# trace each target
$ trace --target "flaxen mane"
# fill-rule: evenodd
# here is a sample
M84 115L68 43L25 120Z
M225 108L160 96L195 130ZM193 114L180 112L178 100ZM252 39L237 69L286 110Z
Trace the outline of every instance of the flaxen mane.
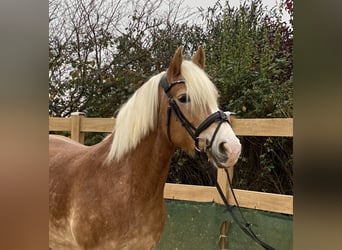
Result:
M161 73L153 77L134 93L132 97L123 105L117 117L114 132L114 137L108 157L108 161L119 160L128 152L137 146L141 139L149 133L149 131L153 130L156 123L158 102L158 87L161 79L165 72L161 72ZM195 109L199 112L204 112L208 109L213 112L217 109L217 99L218 93L216 88L212 82L210 81L205 72L196 65L190 61L183 61L181 67L181 73L186 83L187 93L191 101L189 107L192 111Z

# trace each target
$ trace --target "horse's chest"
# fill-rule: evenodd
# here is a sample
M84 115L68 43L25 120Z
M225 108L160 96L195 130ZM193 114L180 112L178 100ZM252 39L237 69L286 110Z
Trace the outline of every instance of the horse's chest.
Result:
M50 247L53 249L75 249L110 250L116 249L125 250L138 249L147 250L154 249L160 238L164 224L164 213L163 213L157 209L147 214L139 213L127 213L131 215L126 218L113 218L100 221L98 216L78 216L74 214L69 220L61 220L57 223L50 223Z
M137 249L146 250L150 250L154 249L157 243L155 239L149 236L145 237L138 236L134 238L132 238L123 242L113 241L104 242L102 245L94 249L103 250L111 250L115 249L120 250L128 250Z
M79 249L69 226L69 222L67 222L67 220L62 219L52 224L50 221L49 236L49 247L54 250L65 249L71 249L69 250L75 249Z
M114 250L112 249L125 250L138 249L147 250L154 249L154 248L158 242L160 236L159 236L148 231L133 230L133 232L131 232L129 237L120 238L113 238L109 237L96 244L89 247L85 247L78 243L71 231L66 227L64 228L50 228L50 233L49 238L50 244L50 248L54 250L77 249L107 250Z

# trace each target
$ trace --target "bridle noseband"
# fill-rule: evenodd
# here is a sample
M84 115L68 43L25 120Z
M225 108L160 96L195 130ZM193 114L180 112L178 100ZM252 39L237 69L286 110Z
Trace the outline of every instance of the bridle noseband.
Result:
M161 88L162 87L165 93L168 97L168 105L169 103L167 114L167 123L166 121L168 139L171 141L170 128L170 123L171 113L172 111L180 121L183 127L184 127L195 142L195 148L197 151L201 151L199 144L199 135L212 124L216 122L219 122L210 141L205 143L203 150L210 149L216 136L219 129L224 122L230 123L226 114L222 111L218 111L212 114L203 121L197 128L189 122L187 118L183 114L180 109L170 91L175 85L180 84L185 84L185 80L179 80L168 83L166 76L165 74L160 81Z

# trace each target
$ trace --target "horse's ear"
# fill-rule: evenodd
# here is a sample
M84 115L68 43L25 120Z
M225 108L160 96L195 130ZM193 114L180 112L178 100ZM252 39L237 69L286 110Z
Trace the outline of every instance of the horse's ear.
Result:
M180 76L181 72L181 66L183 58L183 47L181 46L179 47L178 47L170 63L169 67L167 71L167 79L170 83L172 81L179 76Z
M202 47L203 46L199 46L199 47L192 59L192 62L199 66L202 69L204 69L205 65L205 53Z

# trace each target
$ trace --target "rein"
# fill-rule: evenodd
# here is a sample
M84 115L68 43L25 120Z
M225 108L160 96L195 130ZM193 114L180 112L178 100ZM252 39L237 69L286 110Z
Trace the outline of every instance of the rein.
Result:
M178 84L185 84L185 80L178 80L170 83L169 84L165 75L161 78L160 84L168 98L168 102L169 104L167 112L167 120L166 122L168 139L171 143L170 127L170 123L171 113L172 111L180 121L183 127L184 127L195 142L195 149L199 152L202 150L199 147L199 135L212 124L215 122L219 122L209 143L205 141L204 151L211 148L214 140L219 129L224 122L230 123L226 114L222 111L218 111L214 113L209 116L196 128L191 124L183 114L179 108L176 102L170 92L173 87ZM267 250L276 250L272 247L258 238L256 234L253 231L250 223L248 223L243 215L240 207L234 192L228 171L224 168L226 173L231 190L237 207L243 221L241 223L233 212L232 206L229 205L227 200L218 182L214 172L215 168L212 165L209 172L212 177L215 181L215 185L221 198L226 206L226 211L228 211L235 222L243 232L260 245ZM216 165L219 167L222 165L214 159Z
M225 173L226 173L229 185L235 202L242 219L242 223L233 212L233 206L229 205L229 204L217 180L214 170L215 170L213 166L208 170L208 171L211 176L215 181L215 185L218 192L226 207L226 211L230 214L234 221L244 233L261 246L266 250L275 250L275 248L274 248L260 239L259 238L253 231L251 227L252 224L248 223L242 213L241 208L237 200L231 181L229 174L226 168L224 168Z

